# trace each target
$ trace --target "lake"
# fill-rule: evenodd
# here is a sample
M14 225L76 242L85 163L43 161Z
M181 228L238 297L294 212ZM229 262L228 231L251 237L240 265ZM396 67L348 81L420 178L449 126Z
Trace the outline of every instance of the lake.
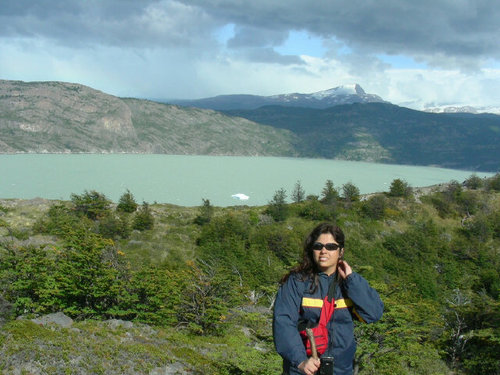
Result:
M128 188L139 203L143 201L149 202L168 203L185 206L198 206L202 204L202 198L209 199L212 205L219 206L248 205L266 205L277 190L284 188L290 197L296 183L299 179L307 195L312 194L320 195L325 183L329 178L338 189L347 182L355 183L362 194L388 191L392 181L397 178L407 181L413 187L428 186L453 180L462 182L474 172L430 167L405 166L334 160L269 157L199 156L126 154L17 154L13 155L0 155L0 198L13 198L30 199L36 197L69 200L71 193L80 194L87 190L95 190L102 193L115 202ZM238 194L249 196L248 200L240 200L233 197ZM494 174L477 172L479 177L488 177Z

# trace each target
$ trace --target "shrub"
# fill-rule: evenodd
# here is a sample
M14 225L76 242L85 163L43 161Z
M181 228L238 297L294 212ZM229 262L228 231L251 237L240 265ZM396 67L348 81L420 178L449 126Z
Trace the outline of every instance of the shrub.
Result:
M307 201L302 203L297 212L299 216L304 218L316 221L336 221L336 210L335 206L331 205L325 205L321 203L316 199L308 199Z
M92 220L96 220L107 215L110 209L111 201L107 199L105 195L92 190L93 191L86 191L80 195L75 194L71 194L71 200L75 207L76 212L85 216Z
M378 194L371 197L365 202L363 203L362 210L364 214L368 217L372 219L379 220L383 218L387 207L388 206L386 197Z
M118 204L116 208L119 211L127 213L132 213L136 211L138 207L138 205L134 198L134 197L131 192L127 189L127 190L120 198Z
M483 181L481 178L474 174L473 173L470 177L465 180L464 185L469 189L474 189L472 190L479 189L483 186Z
M213 207L210 203L210 200L206 199L202 199L203 203L203 204L200 209L200 214L194 219L194 223L198 225L202 225L207 224L212 220L214 208Z
M295 263L299 260L301 252L300 243L301 245L301 238L297 237L296 231L291 231L282 224L279 225L275 224L258 228L252 236L251 239L251 243L260 245L265 250L264 253L271 252L275 254L277 258L284 262L288 266L289 266Z
M154 225L154 218L152 213L147 202L143 202L143 203L139 209L135 214L133 222L133 229L141 231L153 229Z
M179 322L187 326L190 331L197 334L213 334L218 335L223 333L228 323L227 319L229 308L233 303L234 297L238 292L231 277L225 270L220 271L216 265L217 264L204 262L197 265L190 263L182 292L178 315Z
M153 265L137 271L132 274L126 289L127 293L123 295L116 313L127 319L133 319L145 323L163 326L176 325L178 322L179 306L187 275L184 270L178 270L172 271L164 267Z
M64 236L70 229L78 227L89 227L92 222L86 218L79 217L71 210L62 204L55 204L50 207L45 217L42 217L36 221L33 227L34 232Z
M117 216L113 214L109 214L99 220L97 227L97 232L105 238L113 239L119 237L125 239L129 237L131 233L131 226L129 222L128 217L122 214Z
M497 174L489 179L488 178L487 185L488 190L499 191L500 191L500 173L497 173Z
M394 197L401 197L406 198L410 197L412 193L412 189L406 181L399 179L394 179L391 184L390 188L389 193L388 195Z

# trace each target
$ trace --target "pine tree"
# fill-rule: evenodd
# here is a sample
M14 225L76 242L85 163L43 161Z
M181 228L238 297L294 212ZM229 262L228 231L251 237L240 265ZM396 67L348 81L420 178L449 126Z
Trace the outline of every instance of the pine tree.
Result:
M297 203L298 203L302 202L305 198L305 192L303 188L300 180L298 180L295 185L294 189L292 193L292 200Z

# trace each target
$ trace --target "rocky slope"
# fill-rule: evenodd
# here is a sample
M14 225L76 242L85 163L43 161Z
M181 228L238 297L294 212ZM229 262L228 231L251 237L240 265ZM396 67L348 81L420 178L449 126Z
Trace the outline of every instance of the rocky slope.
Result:
M213 155L268 155L293 156L294 152L293 142L297 139L291 132L257 124L245 119L230 117L210 110L190 109L143 100L118 98L79 84L55 82L26 82L0 80L0 153L28 152L39 153L47 152L130 153L200 154Z

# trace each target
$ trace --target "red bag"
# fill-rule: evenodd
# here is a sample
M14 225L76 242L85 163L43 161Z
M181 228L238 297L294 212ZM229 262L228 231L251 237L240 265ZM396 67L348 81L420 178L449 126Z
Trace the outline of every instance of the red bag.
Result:
M305 346L307 357L312 355L311 347L311 343L307 335L305 328L311 328L315 339L316 347L318 354L319 355L323 354L326 350L328 346L328 332L327 325L330 319L334 312L335 302L333 296L329 301L329 295L324 297L320 318L318 324L314 327L307 326L312 322L306 322L309 323L304 325L299 324L299 332Z

